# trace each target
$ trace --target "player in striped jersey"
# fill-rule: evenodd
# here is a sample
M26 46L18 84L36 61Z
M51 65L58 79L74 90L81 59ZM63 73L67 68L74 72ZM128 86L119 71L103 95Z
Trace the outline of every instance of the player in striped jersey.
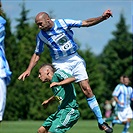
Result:
M58 110L53 114L49 116L38 130L38 133L64 133L70 129L78 120L80 116L80 114L78 110L78 105L76 99L76 92L73 84L71 83L75 81L75 78L73 77L69 74L62 70L59 70L59 68L56 72L55 70L51 64L43 64L40 69L39 72L39 76L40 80L44 83L47 82L51 82L50 87L52 90L54 94L55 95L49 98L49 99L44 101L42 104L45 108L46 107L52 102L56 100L59 104Z
M112 121L116 119L117 119L117 108L116 101L114 99L113 97L111 101L112 101L112 116L110 118L106 118L105 121L107 122L111 121L110 127L111 126L112 128L113 124ZM123 78L123 74L121 77L120 75L120 83L114 88L116 89L120 87L120 86L124 84Z
M12 72L10 70L7 59L6 60L5 49L4 41L5 37L5 27L6 21L1 15L1 11L0 13L0 122L2 122L5 108L6 102L7 84L8 85L10 83L11 77Z
M133 101L133 91L132 87L131 87L128 85L130 80L129 79L127 76L123 76L123 81L125 83L118 86L120 87L116 87L112 94L117 104L117 113L118 119L116 119L112 121L113 125L116 124L124 124L124 128L122 132L123 133L127 133L128 129L129 129L131 120L133 117L133 113L130 105L131 101L132 99Z
M96 18L90 18L82 21L82 20L62 19L55 20L50 18L48 14L44 12L41 12L36 16L35 21L40 31L37 36L36 41L36 47L35 52L32 57L30 61L30 63L26 71L20 75L18 79L25 79L25 77L29 76L32 69L37 63L40 58L40 54L42 53L44 49L44 45L45 45L49 48L51 57L52 57L52 63L56 69L60 69L64 70L68 73L69 73L76 78L76 82L78 82L82 90L86 97L89 107L91 108L95 115L97 119L98 123L100 129L105 131L107 133L111 133L112 129L109 127L107 123L105 123L102 117L101 111L98 104L95 96L93 93L91 88L89 84L88 77L86 70L86 65L84 60L77 54L78 46L74 41L72 28L89 27L97 24L103 21L108 19L112 14L111 10L106 10L102 15Z

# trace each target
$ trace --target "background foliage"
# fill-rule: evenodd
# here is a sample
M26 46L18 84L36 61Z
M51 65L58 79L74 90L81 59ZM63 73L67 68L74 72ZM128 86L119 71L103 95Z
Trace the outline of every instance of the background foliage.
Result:
M30 76L24 82L17 79L20 74L25 71L28 66L31 57L34 51L35 47L35 43L36 35L38 32L38 28L34 23L30 23L29 19L27 17L29 10L25 9L25 5L23 3L21 6L22 10L20 14L20 18L15 19L18 23L15 32L11 32L11 20L5 16L6 20L7 20L5 45L6 49L6 55L10 65L10 67L13 73L11 83L8 87L7 94L7 101L4 118L6 120L30 119L35 120L42 120L55 111L58 105L55 103L51 105L45 110L41 105L41 103L52 95L52 91L49 87L49 84L43 84L39 81L38 76L38 72L39 68L42 63L47 62L51 63L51 59L49 54L49 50L45 47L45 52L41 55L41 59L36 67L32 71ZM128 30L128 26L126 25L126 21L122 13L119 21L116 25L116 30L112 32L113 37L108 43L105 47L101 55L97 56L89 49L83 50L85 51L80 50L78 51L81 56L85 59L87 67L87 71L89 75L90 84L93 91L96 96L99 103L104 114L103 106L102 106L106 99L112 99L112 92L114 88L119 82L119 77L124 74L128 75L132 82L132 42L133 36ZM78 99L81 115L81 119L93 119L94 117L86 102L85 97L77 84L75 84L76 89L77 93L77 101ZM78 41L79 46L82 45Z

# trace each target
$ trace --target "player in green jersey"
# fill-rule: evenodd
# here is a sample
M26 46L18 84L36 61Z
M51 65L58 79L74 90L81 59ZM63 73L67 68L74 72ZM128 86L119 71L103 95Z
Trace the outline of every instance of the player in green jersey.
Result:
M39 77L40 79L43 83L47 82L51 82L50 87L52 90L54 94L53 96L46 100L41 104L46 107L47 107L47 105L55 100L56 100L59 102L59 106L57 111L53 114L49 116L38 130L38 133L64 133L70 129L78 120L80 116L80 114L78 110L78 105L76 99L76 94L74 86L72 82L76 81L74 80L76 79L69 74L62 70L59 70L55 71L55 70L51 64L44 64L40 67L39 72Z

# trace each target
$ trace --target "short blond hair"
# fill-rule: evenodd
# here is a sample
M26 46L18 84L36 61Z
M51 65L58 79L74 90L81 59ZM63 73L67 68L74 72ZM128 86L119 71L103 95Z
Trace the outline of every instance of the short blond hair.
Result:
M51 69L53 73L54 72L56 71L53 65L49 63L44 63L46 64L42 64L40 67L40 69L43 68L47 67Z

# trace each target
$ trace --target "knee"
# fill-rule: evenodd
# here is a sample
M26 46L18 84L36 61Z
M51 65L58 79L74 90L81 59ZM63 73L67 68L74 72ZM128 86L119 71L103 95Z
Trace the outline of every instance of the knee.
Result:
M90 87L89 86L85 86L84 85L83 90L86 94L92 95L93 92L92 91Z
M39 128L37 132L38 133L42 133L41 129Z
M47 133L47 131L45 127L41 126L38 130L37 133Z
M87 97L89 96L90 98L93 94L93 93L90 86L88 82L88 80L85 80L80 82L80 86L82 90Z

